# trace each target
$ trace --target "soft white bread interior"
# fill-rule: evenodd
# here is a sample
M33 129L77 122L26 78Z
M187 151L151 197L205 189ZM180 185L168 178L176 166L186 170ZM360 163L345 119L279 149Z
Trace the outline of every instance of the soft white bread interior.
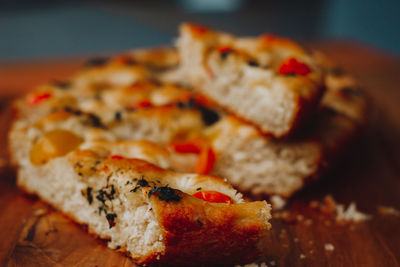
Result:
M270 195L275 194L285 196L289 196L303 187L305 178L317 172L322 155L321 146L315 142L299 141L295 142L274 140L260 134L257 129L250 125L242 122L234 117L226 117L207 130L207 135L217 156L216 162L212 172L218 175L229 178L229 181L243 192L248 192L254 196Z

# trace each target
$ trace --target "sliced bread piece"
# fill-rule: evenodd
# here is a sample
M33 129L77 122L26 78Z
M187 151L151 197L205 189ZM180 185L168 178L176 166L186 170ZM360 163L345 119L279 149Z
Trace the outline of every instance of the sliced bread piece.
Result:
M96 141L91 143L83 143L65 155L50 156L45 162L32 161L28 158L18 158L19 169L17 184L28 192L36 195L66 214L77 222L88 225L89 232L107 240L109 247L123 252L140 264L148 264L152 263L184 266L246 263L257 259L266 248L266 242L269 228L270 207L265 201L259 202L244 203L241 195L226 182L218 177L193 174L184 174L168 171L145 161L112 154L117 153L144 158L162 164L166 151L146 142L118 142ZM58 144L60 150L69 140L64 140L64 144ZM17 150L12 152L21 155ZM66 136L62 135L60 141Z
M180 34L177 43L180 59L180 69L177 76L181 81L186 82L195 89L204 94L235 115L255 125L263 132L278 138L289 135L311 115L318 103L324 91L322 70L313 57L298 45L290 40L270 35L266 35L256 38L237 38L226 33L217 32L205 27L186 23L180 26Z

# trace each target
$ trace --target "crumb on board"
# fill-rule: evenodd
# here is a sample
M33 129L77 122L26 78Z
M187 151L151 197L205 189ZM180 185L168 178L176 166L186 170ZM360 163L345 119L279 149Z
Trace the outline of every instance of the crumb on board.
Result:
M306 219L304 222L305 225L309 226L313 224L313 221L310 219Z
M287 233L286 229L281 229L280 234L279 232L279 237L282 238L286 237Z
M346 210L345 205L341 204L336 205L336 220L340 222L342 221L347 222L345 221L362 222L371 219L371 215L366 214L361 212L357 210L356 204L352 201Z
M270 197L271 205L272 203L272 208L275 210L280 210L284 208L286 204L286 200L281 197L277 195L274 195Z
M298 214L296 217L297 221L299 221L300 222L304 220L304 216L302 214Z
M326 195L322 201L312 200L314 201L309 202L309 207L315 210L320 212L323 225L329 227L333 225L335 220L337 224L351 223L349 222L357 223L366 221L372 218L372 216L368 214L362 212L358 210L355 202L351 202L348 206L336 202L332 195ZM312 218L308 218L304 215L299 213L294 210L280 210L273 213L273 219L280 219L287 223L299 223L303 222L305 226L311 226L314 222ZM396 216L400 216L400 211L397 210L391 207L378 206L378 211L383 214L388 214Z
M318 208L320 204L319 201L315 200L314 200L310 202L309 205L311 208Z
M300 214L295 214L297 213L288 210L284 210L282 211L274 212L273 214L273 218L276 219L281 219L285 221L287 223L295 223L304 221L304 215Z
M393 207L389 206L377 206L378 213L382 215L387 215L396 216L400 217L400 211Z
M324 247L325 251L334 251L335 247L334 248L333 244L329 243L325 243Z
M335 200L334 199L331 195L328 195L324 197L324 205L322 205L321 210L322 212L326 214L330 214L334 213L337 205Z
M324 214L332 216L335 216L337 222L362 222L371 219L371 215L366 214L359 211L356 206L355 202L351 202L347 209L344 204L338 204L335 200L330 194L324 197L322 202L315 201L311 201L309 205L311 208L318 209ZM324 221L326 226L330 226L332 224L328 221Z
M300 254L299 258L301 259L305 259L307 257L303 254Z

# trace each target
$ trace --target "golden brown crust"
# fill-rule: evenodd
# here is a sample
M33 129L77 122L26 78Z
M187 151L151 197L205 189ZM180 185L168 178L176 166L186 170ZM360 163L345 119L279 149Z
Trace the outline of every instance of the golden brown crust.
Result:
M152 197L153 207L160 222L163 228L166 239L166 254L160 258L162 262L167 263L174 262L181 266L195 266L200 264L205 266L214 265L229 265L247 263L260 257L265 245L263 244L270 228L265 222L269 216L269 209L263 202L236 204L237 205L208 203L180 192L178 193L182 198L180 202L170 202L160 201L155 193ZM193 260L193 255L196 255L196 260Z

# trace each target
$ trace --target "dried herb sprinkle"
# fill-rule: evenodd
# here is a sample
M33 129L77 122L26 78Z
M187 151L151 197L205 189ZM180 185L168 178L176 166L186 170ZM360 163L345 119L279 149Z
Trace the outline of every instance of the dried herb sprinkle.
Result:
M150 198L152 194L158 193L158 198L161 200L168 202L170 201L177 202L181 200L181 198L180 196L176 194L175 190L171 188L168 186L164 186L160 187L156 187L149 191L148 195L149 197Z

